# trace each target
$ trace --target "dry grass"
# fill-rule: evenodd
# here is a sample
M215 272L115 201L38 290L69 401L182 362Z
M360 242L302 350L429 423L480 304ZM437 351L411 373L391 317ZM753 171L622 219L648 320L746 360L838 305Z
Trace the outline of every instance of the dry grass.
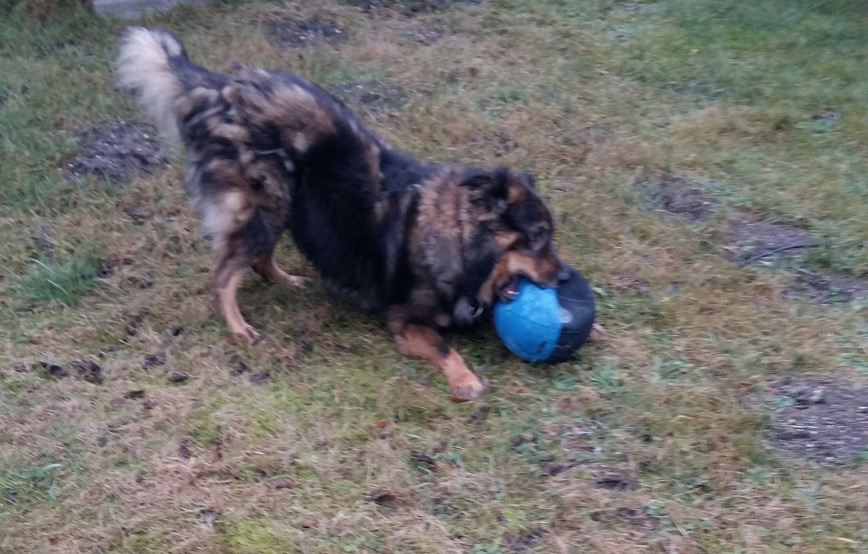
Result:
M830 308L784 297L791 273L736 267L717 254L729 216L746 213L807 228L824 241L824 254L805 267L865 275L865 130L859 93L868 86L857 59L861 40L851 26L866 20L841 2L774 11L750 6L717 13L710 2L525 2L510 0L465 3L407 18L398 4L368 13L336 1L182 8L147 21L175 29L196 61L227 71L234 60L290 69L327 85L374 80L401 87L408 99L401 107L360 111L387 139L428 157L515 165L533 171L561 221L556 240L565 257L593 282L610 341L586 347L574 361L547 369L522 364L508 355L488 328L452 338L475 368L491 379L495 389L476 405L452 405L443 382L424 365L397 354L377 322L329 298L318 284L304 292L279 290L250 277L240 294L244 312L268 338L255 348L238 347L209 308L207 272L211 256L183 196L179 167L137 177L118 189L94 180L66 183L58 170L78 153L77 133L108 117L135 117L129 100L113 90L107 66L120 25L75 12L63 21L40 26L18 12L0 31L0 198L0 551L19 552L722 552L860 552L868 540L868 476L864 466L822 467L771 452L762 439L769 415L744 399L779 376L809 374L864 383L867 369L865 310L859 303ZM710 183L722 206L714 217L694 225L644 209L633 183L666 173ZM326 20L345 29L347 41L300 48L274 47L263 30L267 21ZM101 258L120 262L80 290L56 295L34 260L53 268L97 267ZM87 382L69 364L76 359L94 360L102 368L101 383ZM794 46L777 30L756 34L772 21L815 40ZM313 274L288 242L280 255L292 272ZM827 125L810 117L830 107L841 113L840 121ZM600 477L622 475L626 490L600 488ZM443 33L429 45L411 38L425 28ZM385 489L394 493L382 505L364 495ZM70 375L57 378L40 363L61 365ZM190 374L181 384L168 380L173 371ZM412 456L413 450L434 458L433 466ZM133 207L151 216L129 217Z

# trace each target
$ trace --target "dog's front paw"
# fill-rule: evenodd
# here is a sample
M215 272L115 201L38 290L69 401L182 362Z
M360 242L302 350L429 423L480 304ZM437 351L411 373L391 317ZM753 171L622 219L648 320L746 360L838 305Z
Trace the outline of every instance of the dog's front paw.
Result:
M262 334L255 328L249 325L245 325L243 329L232 332L233 337L238 341L250 345L254 345L262 340Z
M490 382L486 379L481 380L471 373L467 376L461 379L450 383L450 387L452 395L453 402L469 402L475 400L485 391L489 388Z

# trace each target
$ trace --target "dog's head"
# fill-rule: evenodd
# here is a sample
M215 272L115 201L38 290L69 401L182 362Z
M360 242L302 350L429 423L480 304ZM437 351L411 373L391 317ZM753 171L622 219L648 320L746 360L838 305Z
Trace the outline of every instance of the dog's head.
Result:
M536 191L533 178L528 173L512 171L503 166L490 169L470 169L462 176L460 184L469 191L468 197L479 222L478 236L484 237L470 245L471 252L466 253L472 265L477 260L477 266L485 270L475 272L477 276L473 288L477 307L489 307L497 296L509 300L515 296L519 278L524 277L542 286L555 286L566 274L565 267L553 247L552 236L555 226L551 211ZM456 313L456 319L462 318Z

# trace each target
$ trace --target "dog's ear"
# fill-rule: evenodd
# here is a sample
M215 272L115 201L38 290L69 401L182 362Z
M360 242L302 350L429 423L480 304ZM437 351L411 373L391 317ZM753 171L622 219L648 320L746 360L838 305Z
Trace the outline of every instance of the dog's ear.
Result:
M482 207L488 212L496 216L502 215L508 209L508 187L510 176L510 172L508 168L501 166L490 169L473 168L468 170L460 177L459 185L469 189L471 202L478 206Z
M520 183L529 189L536 191L536 186L534 177L529 173L522 171L518 172L514 172L514 174L517 178Z

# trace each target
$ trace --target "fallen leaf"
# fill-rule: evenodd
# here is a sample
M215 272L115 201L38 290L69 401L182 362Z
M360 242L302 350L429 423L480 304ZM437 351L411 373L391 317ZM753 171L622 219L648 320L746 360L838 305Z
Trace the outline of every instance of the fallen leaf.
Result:
M370 502L378 503L376 504L390 508L397 508L399 504L403 501L403 497L399 494L386 489L382 490L376 490L368 492L364 494L364 499Z
M152 354L145 357L142 367L146 370L156 366L163 365L166 363L166 356L165 352L157 352L159 353Z
M411 460L418 462L420 464L425 466L434 471L436 471L440 466L439 462L432 457L415 450L411 452Z
M242 361L237 361L231 373L234 376L238 376L249 371L250 369L248 365Z
M98 383L102 382L101 367L96 363L90 360L80 359L82 360L73 360L70 365L77 372L78 376L88 382L94 383Z
M60 378L67 377L68 373L64 369L58 365L49 363L44 361L39 361L40 365L53 377Z

